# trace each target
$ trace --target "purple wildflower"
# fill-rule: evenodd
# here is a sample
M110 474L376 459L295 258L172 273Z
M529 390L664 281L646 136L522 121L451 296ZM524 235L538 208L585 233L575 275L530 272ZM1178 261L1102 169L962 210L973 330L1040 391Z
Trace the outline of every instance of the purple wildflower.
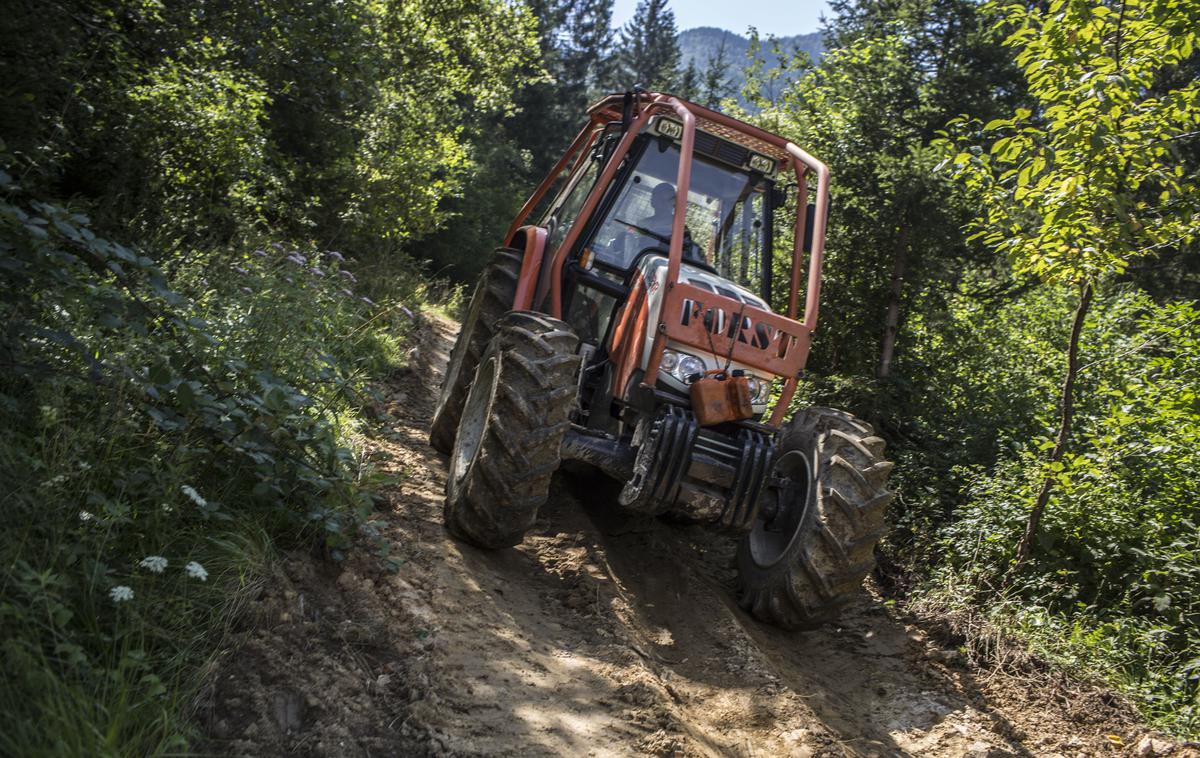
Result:
M343 288L340 290L345 296L349 297L353 297L354 293L349 289L347 288Z
M350 272L346 270L339 270L338 274L347 279L352 283L357 282L357 278Z
M246 294L253 294L253 290L251 288L247 287L240 287L241 291Z
M415 319L414 313L407 307L402 305L401 310L405 315L411 319Z
M261 249L256 249L252 254L257 257L262 258L267 257L267 253Z
M283 279L289 284L293 284L294 282L292 278L293 277L288 276Z
M286 256L286 260L293 263L297 265L303 266L307 263L306 258L298 253L292 252Z
M269 244L278 251L283 252L285 248L281 243L273 242Z
M233 270L243 275L247 275L250 273L248 269L238 265L232 266Z
M345 258L340 252L334 251L325 251L325 255L336 260L340 262L345 262Z
M360 297L360 300L370 306L374 307L377 305L372 300L364 296L365 297Z
M317 267L309 267L308 271L314 275L320 277L324 277L325 273Z

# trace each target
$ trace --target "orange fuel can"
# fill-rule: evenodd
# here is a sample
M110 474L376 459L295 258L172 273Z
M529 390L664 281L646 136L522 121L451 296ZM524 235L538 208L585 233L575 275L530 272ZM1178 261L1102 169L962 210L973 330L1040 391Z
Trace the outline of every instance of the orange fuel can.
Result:
M753 416L750 392L747 377L741 375L735 376L720 370L711 370L691 384L690 393L694 413L701 426L710 426L726 422L747 419Z

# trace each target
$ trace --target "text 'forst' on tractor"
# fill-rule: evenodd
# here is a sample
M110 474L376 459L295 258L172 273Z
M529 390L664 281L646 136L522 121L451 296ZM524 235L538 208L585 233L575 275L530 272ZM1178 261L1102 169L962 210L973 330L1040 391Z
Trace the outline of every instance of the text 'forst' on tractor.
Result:
M884 442L869 425L844 412L812 406L787 415L816 327L830 175L825 165L785 138L670 95L638 91L608 96L589 109L589 121L519 213L479 278L451 356L432 426L431 445L450 456L444 516L449 531L482 548L500 548L520 543L548 496L551 476L566 460L586 464L623 483L614 508L703 522L735 534L741 606L759 619L789 628L811 628L832 619L874 566L874 548L884 532L890 465L883 457ZM794 245L776 250L774 220L794 206Z

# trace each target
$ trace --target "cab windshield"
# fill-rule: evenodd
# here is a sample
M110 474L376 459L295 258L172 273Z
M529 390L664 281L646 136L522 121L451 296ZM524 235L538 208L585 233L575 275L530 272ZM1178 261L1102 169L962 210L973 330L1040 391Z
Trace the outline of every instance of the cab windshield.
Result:
M751 173L713 162L696 153L688 192L683 257L685 262L710 270L757 293L762 291L763 261L767 181ZM642 254L652 250L666 256L672 231L676 196L675 187L680 157L678 145L660 140L652 140L647 145L633 171L592 239L591 246L596 261L609 269L627 271Z

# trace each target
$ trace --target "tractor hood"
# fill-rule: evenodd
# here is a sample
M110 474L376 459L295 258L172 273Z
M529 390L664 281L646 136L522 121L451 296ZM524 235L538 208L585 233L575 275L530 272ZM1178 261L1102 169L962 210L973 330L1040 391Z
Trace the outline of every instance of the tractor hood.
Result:
M679 277L680 281L718 294L766 311L771 310L767 303L750 291L716 274L691 264L685 260L681 262ZM664 283L668 265L667 258L660 256L650 256L643 261L641 268L648 287L653 294L658 294L658 288ZM659 302L651 304L656 322Z
M648 363L654 336L653 330L659 322L663 302L668 264L667 257L655 255L644 258L638 265L647 289L649 300L649 315L640 366L644 368ZM755 308L770 311L769 307L762 299L743 287L709 271L683 261L680 266L679 281L701 289L707 290ZM667 349L700 359L706 370L721 368L726 364L724 358L695 348L677 344L672 340L666 344ZM676 391L687 394L688 385L668 372L660 370L658 378ZM735 361L729 365L731 369L743 369L747 374L768 382L774 378L754 370ZM765 407L764 403L754 403L755 414L762 413Z

